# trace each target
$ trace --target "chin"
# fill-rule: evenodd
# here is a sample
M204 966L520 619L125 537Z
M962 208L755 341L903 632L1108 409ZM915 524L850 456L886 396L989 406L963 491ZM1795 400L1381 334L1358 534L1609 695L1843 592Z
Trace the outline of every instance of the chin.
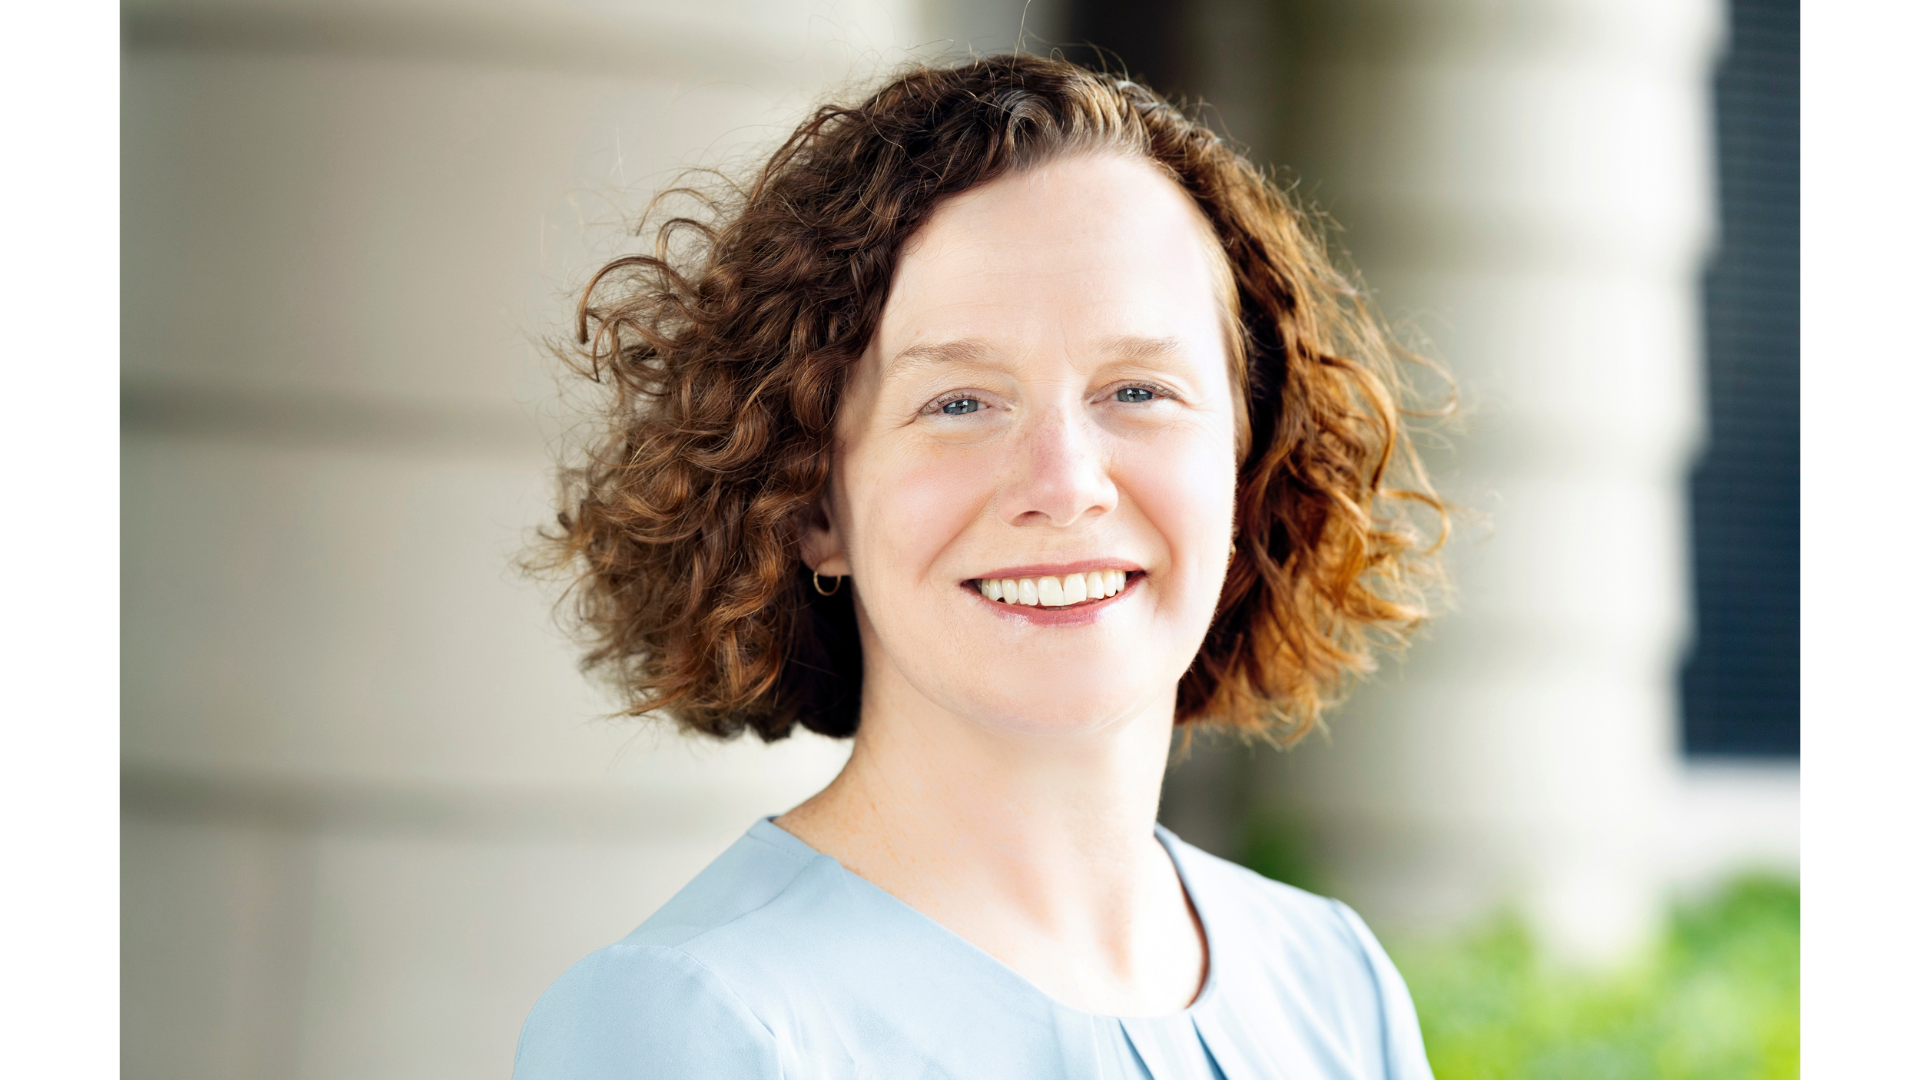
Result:
M1097 735L1124 726L1141 717L1152 715L1161 702L1171 703L1176 682L1164 685L1139 682L1136 678L1128 682L1098 678L1035 680L1020 691L997 691L951 696L949 708L954 714L970 717L984 726L1018 735L1065 737Z
M888 665L918 697L946 713L986 729L1013 735L1066 738L1097 735L1120 729L1143 717L1170 723L1179 681L1197 650L1205 627L1141 627L1141 612L1116 610L1092 626L1068 628L1020 628L1010 635L1002 625L973 626L979 612L964 609L953 613L948 634L924 635ZM862 642L876 656L878 633Z

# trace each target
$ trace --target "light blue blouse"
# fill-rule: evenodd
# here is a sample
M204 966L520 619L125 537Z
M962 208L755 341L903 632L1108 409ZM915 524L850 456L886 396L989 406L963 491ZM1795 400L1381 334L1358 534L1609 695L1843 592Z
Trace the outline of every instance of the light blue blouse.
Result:
M1209 973L1197 1001L1177 1014L1143 1018L1093 1015L1058 1003L1004 964L767 820L761 820L635 932L573 966L540 999L522 1030L514 1080L600 1080L604 1078L1031 1078L1035 1080L1337 1078L1431 1079L1413 1006L1403 981L1369 930L1346 905L1276 883L1159 832L1201 920L1209 947Z

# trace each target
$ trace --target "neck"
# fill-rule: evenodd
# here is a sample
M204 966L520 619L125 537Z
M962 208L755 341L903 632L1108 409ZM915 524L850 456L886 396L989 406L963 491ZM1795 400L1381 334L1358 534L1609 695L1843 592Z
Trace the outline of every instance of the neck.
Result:
M1173 695L1147 703L1135 713L1064 733L984 723L940 708L879 664L863 686L862 723L848 765L828 788L778 821L781 826L1008 964L1053 995L1094 1011L1138 1014L1179 1009L1199 987L1198 979L1166 974L1204 960L1195 924L1169 859L1152 834L1171 735Z
M890 702L883 697L866 710L849 764L833 786L864 803L869 828L916 844L932 840L974 848L997 859L1027 856L1051 862L1062 857L1108 859L1121 851L1145 850L1150 844L1170 738L1172 703L1116 722L1096 733L1057 734L989 728L918 702Z

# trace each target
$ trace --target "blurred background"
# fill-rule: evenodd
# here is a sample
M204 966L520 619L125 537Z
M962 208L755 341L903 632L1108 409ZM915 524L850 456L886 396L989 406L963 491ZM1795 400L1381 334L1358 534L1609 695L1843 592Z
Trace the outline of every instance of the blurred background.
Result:
M128 0L122 5L123 1065L128 1078L506 1076L525 1012L568 964L631 930L755 819L807 796L836 771L846 747L806 734L779 745L704 745L612 721L550 618L554 596L512 569L528 536L550 513L552 455L574 423L541 338L562 331L571 289L603 258L631 246L628 217L683 167L748 163L827 90L913 60L1024 47L1108 61L1189 102L1330 220L1382 309L1459 378L1466 418L1425 448L1444 495L1472 511L1450 553L1458 597L1402 660L1389 658L1312 739L1290 753L1202 739L1171 768L1162 819L1200 846L1353 904L1380 932L1413 986L1440 1077L1798 1075L1798 6L1773 0L1113 0L728 0L695 6L655 0Z

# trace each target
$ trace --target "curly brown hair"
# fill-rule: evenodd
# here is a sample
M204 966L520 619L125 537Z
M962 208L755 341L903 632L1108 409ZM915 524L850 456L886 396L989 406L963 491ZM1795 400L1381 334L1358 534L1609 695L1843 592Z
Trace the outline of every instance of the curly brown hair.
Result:
M583 290L569 363L601 388L605 427L584 462L563 471L558 528L543 534L542 566L572 575L569 615L589 649L582 666L603 673L624 694L627 715L666 714L686 729L725 738L749 729L770 742L800 726L831 736L851 736L859 724L862 659L850 595L817 596L799 552L800 528L826 489L840 389L878 324L901 247L945 198L1071 152L1108 151L1153 163L1190 195L1212 227L1230 266L1238 327L1231 351L1245 405L1237 495L1237 546L1208 636L1178 689L1177 721L1206 720L1289 742L1309 729L1349 676L1372 668L1372 646L1418 625L1446 517L1404 436L1404 366L1410 361L1331 262L1316 229L1275 184L1208 128L1142 85L1056 59L1017 54L907 70L858 104L819 107L745 184L718 196L693 190L706 212L659 223L653 253L615 259ZM1419 505L1435 511L1438 528L1429 544L1405 511Z

